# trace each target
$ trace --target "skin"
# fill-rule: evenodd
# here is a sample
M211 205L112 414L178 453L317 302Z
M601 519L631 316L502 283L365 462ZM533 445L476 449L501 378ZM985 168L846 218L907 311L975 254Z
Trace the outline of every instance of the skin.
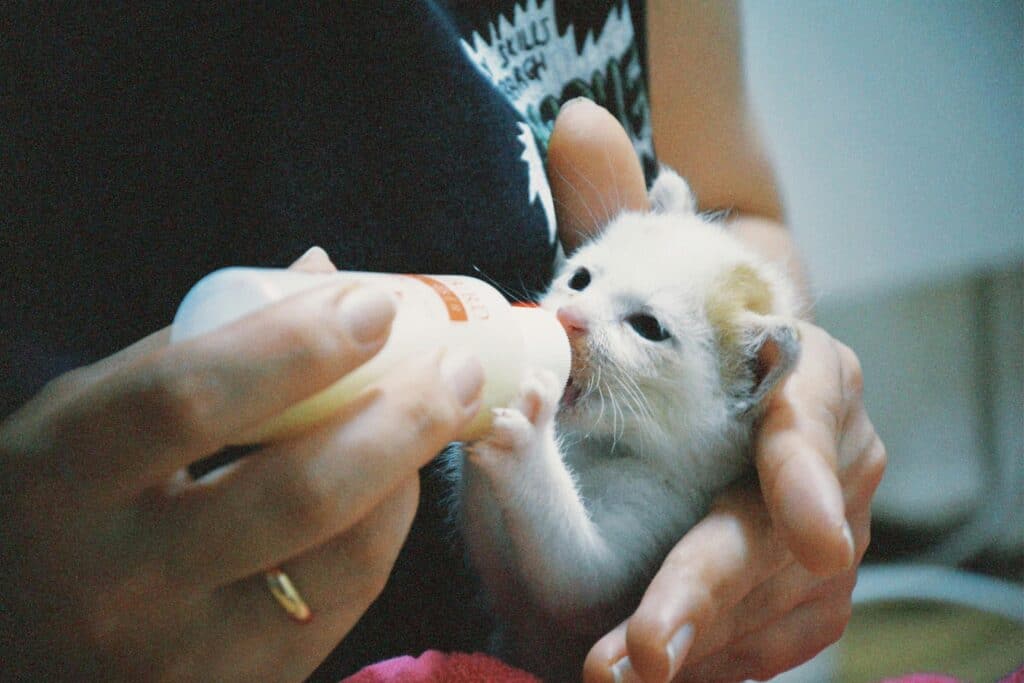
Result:
M730 681L768 678L805 661L839 638L849 619L857 568L869 541L871 499L885 470L886 454L864 408L861 367L855 353L821 329L806 321L801 328L803 351L797 368L772 396L754 445L759 485L738 486L719 497L707 518L686 534L668 556L633 615L594 645L584 665L584 680L593 683L617 680L669 681ZM650 78L655 140L660 159L681 172L693 186L703 209L731 208L732 229L750 246L788 270L797 283L806 283L791 237L781 222L783 214L773 176L747 109L740 61L738 11L733 4L649 3ZM604 110L583 100L563 109L550 141L549 162L561 238L570 251L619 209L646 210L647 202L640 166L622 127Z
M330 286L297 296L208 335L172 347L164 330L109 358L56 379L0 425L3 489L0 511L5 527L4 559L5 611L15 643L6 649L5 670L41 680L66 671L86 680L300 680L310 672L350 629L382 589L416 511L419 471L477 410L483 371L475 358L439 353L395 370L334 421L295 438L271 444L219 472L193 482L185 471L187 464L219 449L269 416L334 381L376 353L388 335L395 308L388 296ZM298 626L269 595L262 571L283 565L315 613L309 625ZM312 250L293 267L311 271L334 270L323 251Z

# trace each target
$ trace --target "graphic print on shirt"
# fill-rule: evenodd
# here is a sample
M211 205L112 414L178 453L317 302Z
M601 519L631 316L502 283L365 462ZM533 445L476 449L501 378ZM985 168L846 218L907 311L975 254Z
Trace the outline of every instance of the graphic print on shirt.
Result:
M528 200L531 204L539 199L545 212L549 234L549 242L554 244L556 236L556 222L554 210L554 201L545 171L545 166L540 148L530 127L523 123L517 123L520 133L518 140L524 147L521 160L527 164L529 176L529 196Z
M611 8L603 26L596 35L589 31L581 43L577 41L573 24L569 23L563 33L559 34L555 14L555 0L527 0L524 4L516 3L511 21L502 13L481 32L474 31L469 41L461 40L464 52L486 78L504 95L525 121L519 140L527 147L522 156L529 166L531 201L540 196L548 215L549 227L554 240L554 220L550 192L543 166L549 139L560 105L576 97L587 97L609 110L624 126L646 169L655 166L648 98L628 2ZM525 133L530 130L538 148L533 151Z

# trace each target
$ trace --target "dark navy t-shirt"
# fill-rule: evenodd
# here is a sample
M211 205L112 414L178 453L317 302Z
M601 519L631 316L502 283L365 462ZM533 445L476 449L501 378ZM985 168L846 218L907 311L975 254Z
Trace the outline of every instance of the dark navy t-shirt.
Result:
M285 6L193 8L157 6L70 8L34 5L9 14L0 47L6 85L0 110L3 212L0 216L2 415L6 415L58 373L93 362L168 324L187 289L204 274L226 265L285 266L311 245L321 245L340 268L482 276L523 299L547 285L555 252L554 205L543 169L547 139L561 102L584 95L608 107L626 127L649 172L654 162L645 84L642 3L546 0L417 2L340 2L312 12ZM470 609L472 588L456 543L442 530L438 483L427 471L420 513L387 590L317 677L333 679L370 660L427 649L480 649L486 619Z

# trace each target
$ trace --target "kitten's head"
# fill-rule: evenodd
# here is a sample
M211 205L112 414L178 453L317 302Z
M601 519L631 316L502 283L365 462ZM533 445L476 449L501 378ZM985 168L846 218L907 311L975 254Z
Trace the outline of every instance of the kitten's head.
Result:
M695 202L687 184L673 172L663 168L651 191L651 213L625 212L610 223L597 238L580 248L562 267L541 305L555 312L570 336L573 353L572 371L558 419L563 429L613 437L681 435L685 439L715 439L756 414L758 406L794 363L799 350L793 295L785 280L732 237L725 226L697 213Z

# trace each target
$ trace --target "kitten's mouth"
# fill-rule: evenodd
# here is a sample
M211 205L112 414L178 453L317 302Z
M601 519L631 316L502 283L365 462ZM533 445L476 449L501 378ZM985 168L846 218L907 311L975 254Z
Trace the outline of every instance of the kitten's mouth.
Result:
M570 409L576 406L585 392L588 383L586 378L590 375L589 364L591 360L591 350L585 339L578 336L570 336L571 364L569 375L560 403L560 407Z
M579 388L574 382L572 377L570 376L568 380L560 402L562 407L570 408L574 406L578 400L581 394L581 390Z

